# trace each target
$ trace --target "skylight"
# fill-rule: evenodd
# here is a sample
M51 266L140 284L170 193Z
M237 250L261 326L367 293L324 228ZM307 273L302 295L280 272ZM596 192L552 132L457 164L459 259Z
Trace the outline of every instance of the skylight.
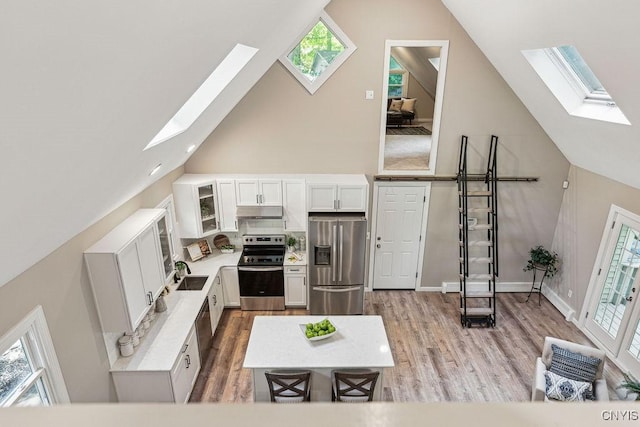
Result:
M187 130L204 111L236 76L252 58L258 51L258 49L240 44L237 44L209 76L145 148L145 150L172 138Z
M281 62L306 89L312 94L324 83L353 52L356 47L329 16L323 11L318 20L306 29L299 41L288 49L287 53L280 58Z
M527 50L522 52L525 57L544 82L570 115L628 125L630 124L603 85L590 68L574 46L564 45L550 48Z

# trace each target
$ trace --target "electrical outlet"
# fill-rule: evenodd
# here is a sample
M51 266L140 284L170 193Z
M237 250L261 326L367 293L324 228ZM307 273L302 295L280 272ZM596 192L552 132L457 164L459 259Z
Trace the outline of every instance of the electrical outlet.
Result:
M568 293L568 297L571 298L572 296L572 290L569 290Z

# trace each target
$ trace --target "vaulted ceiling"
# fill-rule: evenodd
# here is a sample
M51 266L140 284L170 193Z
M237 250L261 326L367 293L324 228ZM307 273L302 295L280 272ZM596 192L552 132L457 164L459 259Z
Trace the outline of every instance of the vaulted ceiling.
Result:
M1 208L0 213L0 286L163 176L187 160L186 147L201 143L331 0L236 0L224 3L200 0L180 0L123 2L73 1L39 2L27 0L4 2L0 16L0 145L3 151L0 185ZM640 151L635 145L640 139L640 104L636 98L640 93L640 55L635 54L640 33L636 21L640 13L640 3L630 0L607 2L592 0L486 0L481 2L442 0L571 163L640 189L640 175L634 170L640 159ZM521 50L564 45L575 45L630 121L630 127L570 116L552 95L522 55ZM142 150L238 42L259 49L257 54L187 132L146 151ZM149 177L150 170L162 163L160 173Z
M1 208L0 213L0 286L24 270L164 175L187 161L187 146L201 143L310 23L317 18L329 0L237 0L226 2L196 0L186 1L69 1L46 2L28 0L3 2L0 18L0 144L3 150L0 185ZM238 42L259 49L258 53L194 124L185 132L170 141L144 151L145 147ZM149 172L161 162L163 168L151 178Z

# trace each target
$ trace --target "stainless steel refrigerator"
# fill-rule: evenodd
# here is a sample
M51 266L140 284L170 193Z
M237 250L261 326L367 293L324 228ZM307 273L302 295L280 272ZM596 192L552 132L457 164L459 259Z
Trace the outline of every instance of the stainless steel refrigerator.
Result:
M366 219L361 214L355 215L323 215L315 214L309 217L308 240L310 256L309 262L310 300L310 314L363 314L365 258L367 223Z

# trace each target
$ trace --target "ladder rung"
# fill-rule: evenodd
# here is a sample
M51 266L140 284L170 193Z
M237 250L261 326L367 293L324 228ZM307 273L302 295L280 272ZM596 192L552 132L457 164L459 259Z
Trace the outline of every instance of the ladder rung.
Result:
M494 277L490 274L469 274L467 277L467 278L472 279L479 279L486 280L490 280ZM459 277L460 279L464 279L464 275L460 273Z
M488 307L486 308L481 307L479 308L473 307L475 308L469 308L469 306L466 310L467 315L470 316L485 316L492 315L493 313L493 309ZM465 311L464 308L461 308L460 311L463 316Z
M491 196L493 192L489 191L467 191L467 196L470 197L484 197ZM464 192L460 191L459 191L459 195L462 196Z
M488 264L493 262L492 258L488 257L469 257L468 259L470 263L475 263ZM459 260L461 263L464 262L464 258L460 257Z
M494 296L492 291L467 291L466 296L468 298L491 298ZM462 291L461 293L460 291L461 296L465 296Z
M492 225L490 224L476 224L478 225L468 227L468 230L472 231L475 230L487 230L492 229ZM459 224L459 229L461 229L463 228L463 224Z
M491 241L469 241L468 244L469 247L489 247L493 245ZM459 246L463 246L464 242L463 241L459 241Z
M467 208L467 212L484 213L488 213L492 212L492 208L488 207L484 207L480 208ZM463 212L463 208L459 208L459 212Z

